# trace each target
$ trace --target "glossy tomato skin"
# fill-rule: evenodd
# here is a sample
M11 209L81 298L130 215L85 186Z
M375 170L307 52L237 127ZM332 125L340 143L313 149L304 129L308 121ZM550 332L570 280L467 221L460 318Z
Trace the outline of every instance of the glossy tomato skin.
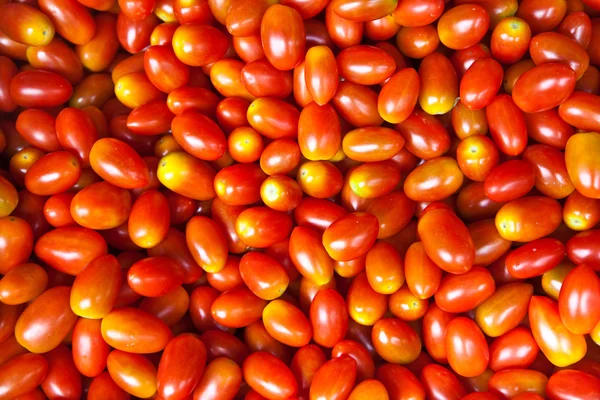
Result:
M558 106L567 100L575 88L576 76L574 71L568 65L557 63L545 63L535 67L528 71L522 74L515 84L512 94L516 104L522 111L530 113L545 111Z
M553 62L559 62L567 65L576 73L576 79L580 79L588 68L589 64L589 57L584 48L579 45L575 40L561 34L553 32L545 32L532 38L530 46L530 54L533 61L538 65Z
M474 377L479 375L484 372L488 365L489 359L489 352L488 345L484 336L480 329L474 321L464 317L457 317L448 324L446 331L445 339L447 351L447 357L449 364L455 372L464 377Z
M492 276L485 268L475 266L468 271L460 275L448 275L442 279L439 289L435 294L435 300L437 305L445 311L453 313L459 313L468 311L478 306L491 296L494 292L495 286Z
M48 282L48 276L45 270L37 264L31 263L26 263L17 266L6 273L4 277L0 280L0 299L4 304L13 305L22 304L31 301L45 290Z
M575 231L583 231L591 229L600 221L600 200L596 199L591 199L582 195L577 191L573 191L567 198L563 207L563 220L569 228Z
M419 220L418 227L419 235L423 244L426 253L437 266L446 271L452 273L463 273L471 269L473 261L475 257L475 251L471 236L466 227L452 211L445 209L441 209L428 212Z
M495 59L506 64L512 64L522 59L528 50L531 38L531 30L528 24L520 18L516 17L508 17L501 20L495 27L492 34L491 43L491 50Z
M322 242L321 234L313 229L299 226L293 229L290 237L289 250L291 259L300 274L318 285L323 285L331 281L333 274L333 261ZM309 252L308 248L312 249Z
M299 308L284 300L276 299L270 302L263 310L263 323L268 333L279 342L292 347L301 347L309 343L312 337L312 328L309 321Z
M498 231L503 238L513 241L527 242L535 240L545 236L553 232L559 226L561 219L561 209L560 205L556 200L545 197L535 196L530 196L517 199L506 204L497 212L495 220Z
M536 342L542 352L552 364L561 367L572 364L582 359L586 352L587 346L583 335L571 333L565 326L560 319L559 310L555 301L541 296L533 296L529 306L529 320L532 332ZM551 341L544 338L552 338Z
M534 166L535 174L535 187L543 194L551 198L560 199L566 197L572 193L575 188L569 177L564 158L564 154L558 150L544 145L532 145L527 147L523 155L523 159Z
M558 265L564 257L565 253L565 247L559 240L550 238L541 238L528 243L521 247L510 252L506 260L506 266L509 273L516 278L521 279L525 279L541 275Z
M444 13L440 19L438 25L438 32L441 42L448 47L455 50L465 49L475 44L481 40L489 28L490 22L490 17L487 11L481 6L474 4L466 5L460 5Z
M421 400L425 399L425 392L417 377L408 369L400 365L388 363L381 366L377 369L376 378L385 386L390 399L408 399Z
M89 154L90 159L90 163L95 172L108 182L116 186L128 189L140 188L146 186L149 182L149 173L148 168L141 157L135 151L131 146L117 139L111 138L103 138L94 143Z
M593 229L586 232L579 233L571 238L566 244L567 255L571 261L578 264L585 263L597 271L600 269L600 261L598 258L597 253L594 249L597 245L597 239L600 235L600 230L596 229Z
M414 68L406 68L394 74L388 81L386 81L378 98L378 110L380 115L389 123L400 123L406 119L412 112L417 102L420 83L419 76ZM403 93L402 97L399 93Z
M348 307L348 311L350 318L359 324L367 326L372 326L384 316L388 306L387 301L387 296L377 292L371 287L365 272L359 274L354 278L346 296L346 300Z
M326 7L325 20L327 30L332 40L338 47L344 49L361 43L364 27L362 22L351 21L340 16L335 12L331 3Z
M540 113L524 114L526 124L528 133L531 138L540 143L560 150L564 149L569 138L574 134L574 128L562 120L556 110L549 110Z
M491 58L485 58L480 60L476 60L463 76L460 83L460 93L461 102L469 108L477 110L484 108L489 105L496 95L502 84L503 76L502 66L498 62Z
M449 157L438 157L426 161L409 173L404 182L404 191L409 198L415 201L439 201L444 199L455 193L459 189L463 182L464 178L463 174L455 160Z
M281 71L272 66L270 62L263 59L250 61L241 69L241 79L247 91L252 95L258 97L274 97L283 99L287 97L291 94L293 85L292 73L288 71Z
M347 355L353 358L357 364L357 381L361 381L373 378L375 373L375 364L369 351L363 344L353 340L341 340L332 350L332 358L339 358Z
M332 101L338 113L342 117L355 127L361 127L378 126L382 124L383 120L378 111L378 97L376 92L368 87L348 81L341 81Z
M80 62L79 64L94 72L100 72L106 69L111 63L115 57L119 48L118 43L118 39L116 31L116 25L117 17L108 13L98 13L94 18L96 29L93 37L86 43L75 47L76 54Z
M237 218L235 224L235 230L242 242L248 246L260 248L268 247L287 238L292 229L292 222L290 216L280 211L276 211L266 207L252 207L241 212Z
M253 389L259 393L273 399L285 399L295 396L298 392L298 384L292 372L283 362L272 355L264 352L256 352L247 357L243 364L242 368L244 379L249 385Z
M519 160L511 160L501 164L490 171L484 182L484 188L487 197L496 202L506 202L520 198L529 192L533 187L535 183L535 172L534 167L530 162Z
M406 322L396 318L383 318L375 323L372 332L372 340L378 354L384 359L389 362L403 364L407 364L413 361L418 357L421 347L421 341L418 335ZM404 349L398 352L398 343Z
M172 334L167 325L156 317L144 311L137 309L126 307L125 308L115 309L103 318L101 328L103 338L110 346L116 349L125 349L130 353L147 354L162 350L167 344L171 338Z
M63 192L68 190L77 182L80 177L81 171L80 163L74 155L66 151L58 151L43 156L30 167L25 175L25 186L31 193L39 195L51 195Z
M48 373L41 385L41 387L45 394L50 397L56 397L68 399L73 399L80 398L82 394L82 383L80 373L75 367L71 351L69 348L62 344L45 355L48 365Z
M96 24L91 14L83 5L76 1L72 0L42 0L39 4L41 10L48 15L58 33L64 38L72 43L80 45L86 43L92 39L96 29Z
M458 400L466 396L467 392L461 381L457 378L455 374L443 366L435 364L429 364L424 367L420 374L420 380L425 392L427 398L437 399Z
M344 338L348 329L348 314L346 304L343 298L339 293L332 289L325 289L318 292L311 303L310 308L310 319L313 331L313 340L318 344L322 346L331 348Z
M282 70L291 70L301 62L305 51L306 42L304 26L300 14L293 8L281 5L275 5L270 7L265 13L261 23L260 34L265 54L270 63L276 68ZM281 28L285 26L285 31Z
M380 242L373 245L366 254L365 267L367 278L372 288L377 292L383 294L392 294L402 287L405 281L403 263L399 253L391 244L384 242Z
M146 258L135 263L127 270L127 281L129 286L137 293L145 297L158 297L166 294L180 286L183 282L184 276L182 268L173 260L169 258L160 256Z
M85 187L74 196L71 202L71 214L75 222L79 225L89 229L101 230L112 229L117 227L126 222L131 210L132 205L131 194L125 189L118 187L106 182L98 182Z
M525 0L519 7L515 16L522 18L530 25L532 32L536 33L550 31L557 27L566 14L567 9L566 2L547 3L537 0Z
M22 71L13 77L10 84L10 94L14 102L18 105L23 107L32 108L55 107L64 103L72 96L73 89L69 81L65 78L53 72L38 70Z
M69 303L69 297L71 288L66 286L57 286L46 291L32 302L24 311L19 318L15 327L15 335L19 343L30 351L36 353L45 353L57 347L68 334L75 324L77 317L71 310Z
M517 327L497 338L492 342L489 349L490 353L490 357L489 368L494 371L516 368L528 368L534 362L538 355L539 349L529 329L525 327Z
M94 259L80 272L72 286L70 297L71 308L75 314L84 318L97 319L102 318L110 312L116 303L118 294L122 284L122 279L121 268L117 259L111 255L105 255ZM100 282L103 286L98 291Z
M190 251L197 263L207 272L218 272L224 268L227 258L228 247L227 242L222 230L215 221L203 216L194 216L188 223L186 227L186 240Z
M310 103L301 111L298 123L298 141L302 155L309 160L328 160L334 157L341 144L341 128L338 115L332 105L326 104L321 106L316 103Z
M600 104L599 97L592 94L580 91L575 91L559 108L559 114L564 121L577 128L587 131L594 131L598 130L599 123L598 122L598 108Z
M580 152L584 148L594 153L600 146L600 134L591 132L589 133L579 133L574 135L568 140L565 152L565 156L566 168L570 178L578 192L587 197L595 199L600 198L600 178L597 173L597 161L589 157L586 152ZM576 152L580 154L578 157L575 156Z
M254 295L248 288L236 288L221 294L213 303L211 307L211 314L215 321L226 327L239 328L247 326L260 319L264 308L267 304L267 302Z
M126 392L136 397L147 398L155 394L157 388L156 375L156 368L149 359L140 354L135 354L117 350L112 350L108 357L107 364L107 369L110 376L116 385Z
M522 369L511 369L497 372L490 378L488 383L489 391L495 394L501 395L505 398L513 398L522 393L535 393L539 395L544 395L545 389L548 379L545 375L538 371Z
M452 109L459 93L459 87L455 69L449 59L440 53L436 52L424 58L418 70L421 84L421 88L419 94L419 103L422 109L427 113L433 115L447 113Z
M396 67L393 58L382 50L373 46L358 45L344 50L337 56L337 64L341 76L352 82L363 85L372 85L381 83L391 76Z
M502 153L512 156L522 153L526 146L527 142L527 132L523 114L509 95L498 95L486 109L486 115L491 135L492 138Z
M229 400L234 398L242 383L242 370L235 362L225 357L221 357L214 360L207 365L202 377L194 391L194 398L199 399L216 399L221 398Z
M20 135L29 143L34 147L46 152L61 151L61 145L57 137L55 126L56 120L54 116L42 110L36 109L26 109L18 115L15 126Z
M600 281L593 269L585 264L580 264L568 273L561 287L558 300L559 312L561 320L567 329L576 334L586 334L591 332L597 324L600 319L600 312L596 307L592 306L600 295Z
M357 367L356 362L350 355L344 355L338 358L334 358L325 363L319 368L314 376L310 389L309 399L314 400L321 398L342 399L349 396L354 386L357 374Z
M228 46L228 42L226 36L222 32L211 26L195 23L192 24L182 25L175 31L173 38L173 49L177 58L185 64L191 66L203 66L221 59L225 54ZM197 39L202 37L202 41Z
M335 260L342 261L346 261L358 258L366 253L376 240L378 231L378 221L373 215L366 213L353 213L345 216L332 223L323 234L323 244L329 255ZM352 228L361 226L358 231Z
M196 336L189 334L182 334L172 339L166 347L162 355L158 366L157 377L157 389L162 398L167 399L183 399L190 395L202 376L206 365L206 349L204 343Z
M47 361L43 356L36 354L22 354L13 358L0 367L0 382L2 382L2 391L6 398L17 398L34 390L44 379L48 372L49 367Z
M527 314L528 308L533 292L533 286L527 283L515 282L501 286L485 301L476 308L475 313L475 320L484 333L488 336L493 337L500 337L516 327L524 319Z
M439 119L421 110L414 110L405 120L396 125L396 130L400 132L405 141L405 148L417 157L427 160L441 156L449 150L450 146L450 136L447 130L439 120Z
M97 257L107 253L107 245L105 240L98 233L88 229L73 226L55 229L43 235L37 242L35 246L35 253L38 258L50 266L62 272L72 275L76 275L91 261Z
M598 378L580 371L569 369L558 371L553 374L548 381L546 388L546 393L549 399L563 400L571 397L585 399L591 399L600 395L600 382Z
M101 320L96 320L84 318L79 318L73 329L72 344L72 355L75 366L80 373L87 377L94 377L99 376L106 367L106 362L110 349L109 345L103 339L101 333Z

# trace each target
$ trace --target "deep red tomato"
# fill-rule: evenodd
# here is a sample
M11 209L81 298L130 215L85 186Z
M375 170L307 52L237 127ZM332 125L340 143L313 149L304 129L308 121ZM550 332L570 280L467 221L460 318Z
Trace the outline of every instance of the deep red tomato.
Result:
M490 356L488 346L485 337L478 326L473 320L463 317L458 317L450 321L446 329L445 339L447 358L449 364L455 372L464 377L474 377L483 373L487 368Z
M286 399L296 396L298 392L298 384L294 375L287 365L273 355L263 352L256 352L247 357L243 364L242 368L244 379L252 389L256 390L260 394L272 399Z
M490 353L490 357L489 368L495 371L516 368L528 368L534 362L538 355L539 349L529 329L524 327L517 327L497 338L492 342L489 349Z
M316 399L320 398L339 399L348 398L355 384L357 373L357 362L349 355L343 355L340 357L331 359L321 366L314 375L310 389L310 399Z

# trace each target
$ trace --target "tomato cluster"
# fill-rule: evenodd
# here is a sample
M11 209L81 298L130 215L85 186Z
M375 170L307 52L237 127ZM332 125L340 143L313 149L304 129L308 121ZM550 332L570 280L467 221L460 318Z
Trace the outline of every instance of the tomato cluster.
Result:
M167 400L600 400L600 0L0 0L0 399Z

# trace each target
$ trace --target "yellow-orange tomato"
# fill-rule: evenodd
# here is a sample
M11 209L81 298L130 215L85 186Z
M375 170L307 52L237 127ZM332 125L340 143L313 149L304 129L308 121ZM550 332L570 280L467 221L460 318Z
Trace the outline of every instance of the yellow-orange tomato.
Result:
M294 347L301 347L309 343L312 337L312 330L311 325L307 317L303 314L301 310L284 300L277 299L270 302L263 310L262 318L267 332L277 340L282 343Z
M423 317L427 310L429 303L427 299L421 299L413 294L406 285L405 285L389 297L389 304L390 312L399 319L406 321L416 321Z
M402 259L396 249L390 244L386 242L378 242L372 246L366 254L366 258L365 269L367 278L372 288L377 292L383 294L391 294L396 292L404 283L404 268Z
M37 9L28 5L19 3L7 3L0 6L0 29L13 41L24 44L28 46L45 46L51 42L55 33L55 28L52 22L44 13Z
M144 72L132 72L119 78L115 84L114 88L116 97L126 106L133 109L145 104L153 100L163 97L163 93L158 90L150 81Z
M157 174L159 181L166 187L176 193L197 200L210 200L216 196L213 182L216 172L209 164L202 160L196 158L185 152L173 152L168 154L160 159ZM189 185L189 182L194 182L194 185Z
M421 83L419 95L419 104L424 111L431 115L444 114L450 111L454 106L459 93L458 80L455 69L449 59L441 53L435 52L424 58L419 68L418 73Z
M8 271L0 281L0 301L5 304L14 305L25 303L34 299L44 291L48 282L48 276L45 270L37 264L31 263L24 263Z

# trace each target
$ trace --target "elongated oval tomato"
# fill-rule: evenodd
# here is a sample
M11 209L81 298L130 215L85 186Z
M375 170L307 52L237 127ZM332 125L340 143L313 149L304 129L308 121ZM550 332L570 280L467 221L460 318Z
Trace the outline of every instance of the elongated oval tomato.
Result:
M65 151L58 151L43 156L30 167L25 175L25 186L31 193L39 195L51 195L63 192L68 190L79 180L81 173L81 167L79 162L75 156L69 152Z
M222 398L228 400L234 398L238 391L242 383L242 369L231 359L224 357L220 357L211 361L206 367L203 374L194 391L194 398L215 399Z
M566 197L572 193L575 188L569 177L563 153L558 150L546 145L533 145L527 147L523 155L523 159L534 166L535 178L535 187L546 196L558 199Z
M498 212L495 219L497 229L501 236L507 240L523 242L527 242L535 240L550 234L560 225L561 219L561 206L556 200L545 197L537 196L532 196L528 197L523 197L505 204Z
M203 66L214 62L220 59L225 55L228 45L226 36L219 30L209 25L194 23L179 26L175 32L172 39L173 49L177 58L185 64L191 66Z
M422 109L427 113L433 115L447 113L452 109L459 94L459 89L456 72L449 59L441 53L434 52L423 59L418 70L419 79L421 84L419 94L419 103Z
M347 294L346 299L349 315L353 320L361 325L372 326L384 316L388 307L388 300L386 295L376 292L370 285L365 272L363 272L354 277Z
M28 306L19 317L16 323L15 330L15 336L18 342L29 351L35 353L45 353L52 350L58 346L69 333L77 320L77 316L72 311L69 304L69 299L71 288L67 286L56 286L44 292L31 303Z
M415 201L439 201L444 199L455 193L459 189L463 182L464 176L458 165L457 161L449 157L438 157L426 161L409 173L404 182L404 191L409 198Z
M130 146L124 142L113 138L103 138L94 143L89 154L92 169L106 181L116 186L128 189L141 188L145 186L149 183L149 173L148 168L137 152Z
M260 33L262 43L266 57L275 68L282 70L290 70L297 66L302 60L305 53L306 40L304 24L300 15L295 9L282 5L275 4L267 9L262 19Z
M505 262L508 272L514 277L520 279L526 279L541 275L558 265L564 257L565 253L565 247L559 240L550 238L541 238L526 244L510 252Z
M333 260L344 261L355 259L367 253L377 238L378 228L378 221L373 215L366 213L353 213L342 217L330 225L323 234L323 245Z
M559 367L570 365L582 359L586 352L587 348L586 342L583 335L573 333L568 330L562 322L560 318L558 306L553 300L539 296L532 296L529 306L529 321L534 338L540 349L552 364Z
M70 275L78 275L87 264L96 258L105 254L108 252L107 244L103 237L95 231L75 226L71 227L70 226L52 230L41 236L36 243L34 248L36 256L43 262L57 270Z
M511 156L516 156L523 152L527 144L527 130L522 111L515 103L511 96L503 94L497 96L486 109L486 116L491 136L501 152Z
M6 273L4 277L0 280L0 301L5 304L12 305L22 304L31 301L44 291L48 282L48 276L45 270L37 264L31 263L26 263L15 267Z
M35 8L25 4L17 3L6 3L1 7L0 27L5 34L13 41L24 44L28 46L44 46L49 44L53 39L55 32L55 28L51 21L46 15Z
M247 91L252 95L258 97L273 97L285 99L292 93L293 85L292 71L282 71L277 69L268 61L264 59L260 59L251 61L244 65L241 71L241 79Z
M600 148L600 133L591 132L589 133L579 133L572 136L567 142L565 153L565 157L566 167L570 178L578 192L587 197L595 199L600 198L600 176L598 173L598 160L589 156L589 152L594 153Z
M546 392L549 398L562 400L569 398L580 398L586 400L590 400L596 397L600 396L600 379L584 372L570 369L555 372L548 381L546 387Z
M122 283L122 275L120 265L116 257L109 255L105 255L94 259L78 274L72 287L70 295L70 300L71 308L75 314L84 318L97 319L102 318L110 312L116 303L117 299Z
M357 365L355 360L349 355L344 355L338 358L333 358L321 366L314 375L310 389L310 399L325 398L334 398L338 396L345 398L349 396L354 386L357 374Z
M266 352L256 352L247 357L243 364L242 368L244 379L250 387L262 395L274 400L278 399L285 400L298 394L298 384L294 375L287 365L276 357Z
M490 22L490 16L486 10L482 6L475 4L463 4L455 7L445 12L439 20L437 29L440 37L440 41L446 46L455 50L465 49L475 44L481 40L489 28Z
M591 332L600 320L600 309L594 306L600 296L600 280L592 268L582 263L576 267L567 274L561 287L558 300L559 312L562 322L569 331L578 334L586 334Z
M338 69L335 57L330 48L323 45L311 47L307 52L305 58L305 78L308 91L316 104L323 105L329 102L333 97L338 87L339 80L338 77Z
M131 210L132 205L131 194L127 190L103 181L92 184L84 188L75 195L72 200L70 206L72 218L77 224L89 229L101 230L112 229L117 227L126 222Z
M360 45L345 49L338 54L337 59L337 63L340 74L343 78L352 82L363 85L373 85L381 83L391 76L396 67L393 58L384 51L376 47L371 46Z
M483 109L492 102L496 95L502 84L504 73L500 64L495 60L491 58L483 58L485 59L476 60L463 76L460 83L460 97L461 101L466 107L476 110Z
M132 290L141 295L147 297L157 297L162 296L174 290L182 284L184 278L183 271L177 262L167 257L160 256L146 258L136 262L127 270L127 283Z
M489 349L490 353L490 357L489 368L494 371L516 368L528 368L535 360L539 353L539 349L529 329L525 327L517 327L500 336L492 342Z
M575 40L557 32L544 32L532 38L530 45L530 54L532 59L537 65L554 62L559 62L567 65L576 73L576 79L580 79L588 68L589 64L589 57L584 48L578 44Z
M73 92L73 88L68 80L57 73L39 70L22 71L13 77L10 84L10 94L13 101L20 106L30 108L38 108L58 106L68 101Z
M331 281L333 274L333 261L323 244L321 235L313 229L306 227L298 226L293 229L290 236L289 247L289 252L291 260L301 275L318 285L323 285Z
M524 393L535 393L539 395L544 395L548 379L543 373L534 370L518 369L508 369L510 370L499 371L492 375L488 383L489 391L493 393L498 394L506 398L514 398L518 395Z
M310 307L310 319L313 332L313 340L318 344L322 346L331 348L345 337L348 329L348 315L346 303L341 295L333 289L323 289L318 292L312 301Z
M309 343L312 337L312 329L309 321L300 309L284 300L277 299L271 301L263 310L263 322L268 333L278 341L286 345L294 347L301 347Z
M49 365L47 360L44 356L36 354L21 354L7 361L0 369L0 381L2 384L3 395L7 398L15 398L26 396L42 383L47 375L49 369Z
M467 394L467 390L463 384L453 372L443 366L435 364L429 364L423 368L420 374L420 379L427 398L434 398L439 395L441 398L452 399L461 399Z
M237 288L226 292L217 297L212 304L211 309L211 314L215 321L222 325L227 327L238 328L245 327L255 322L261 318L263 310L267 303L266 301L256 296L247 288Z
M148 398L155 394L157 387L156 375L157 373L156 368L149 359L142 355L123 351L117 349L112 351L108 356L107 363L107 369L110 376L116 385L129 394L137 397Z
M206 348L203 342L196 336L189 334L182 334L170 340L161 356L156 377L158 393L165 399L170 399L183 398L191 394L203 375L206 364L207 356Z
M160 159L157 174L159 180L165 187L178 194L196 200L210 200L216 196L213 182L216 172L206 161L199 160L187 153L182 151L177 151L168 154ZM195 185L189 185L190 180Z
M163 350L171 338L172 334L168 326L156 317L139 309L126 307L113 310L102 319L101 329L104 340L112 347L118 350L127 351L128 353L147 354Z
M418 227L418 231L426 253L433 262L439 267L447 272L458 274L466 272L472 268L475 255L475 251L472 239L468 230L464 224L452 211L445 209L439 209L428 212L419 220Z
M457 317L448 324L446 331L445 340L447 351L447 356L449 364L455 372L464 377L474 377L479 375L484 372L488 365L489 359L489 352L488 345L482 332L475 322L465 317Z
M84 318L79 318L76 323L73 329L72 340L72 355L75 366L82 375L89 377L95 377L101 374L106 367L106 363L110 348L101 336L101 320L97 320Z
M475 311L475 320L484 333L491 337L499 337L517 326L527 314L529 303L533 293L533 286L527 283L515 282L501 286L485 301L478 306Z
M302 155L309 160L328 160L334 157L341 144L341 127L339 118L335 110L332 105L326 104L321 106L313 102L304 107L300 115L298 123L298 142Z
M259 297L265 300L273 300L281 296L286 290L290 281L287 273L284 267L274 258L266 254L257 252L247 252L241 259L239 263L239 273L243 281L252 292Z
M292 221L290 216L283 212L274 210L267 207L253 207L245 210L240 213L235 222L235 230L242 242L251 247L262 248L268 247L287 238L292 230Z
M490 273L484 268L476 266L461 275L448 275L442 279L439 289L435 294L435 302L442 310L453 313L459 313L468 311L475 308L489 298L494 293L495 287L494 281Z
M569 66L558 63L547 63L536 66L522 74L515 84L512 94L514 100L517 105L522 111L530 113L545 111L556 107L565 102L575 89L576 77L575 73Z
M40 8L50 19L55 27L57 33L70 42L79 45L85 44L93 38L96 28L95 22L89 11L80 3L74 0L43 0L39 2Z

